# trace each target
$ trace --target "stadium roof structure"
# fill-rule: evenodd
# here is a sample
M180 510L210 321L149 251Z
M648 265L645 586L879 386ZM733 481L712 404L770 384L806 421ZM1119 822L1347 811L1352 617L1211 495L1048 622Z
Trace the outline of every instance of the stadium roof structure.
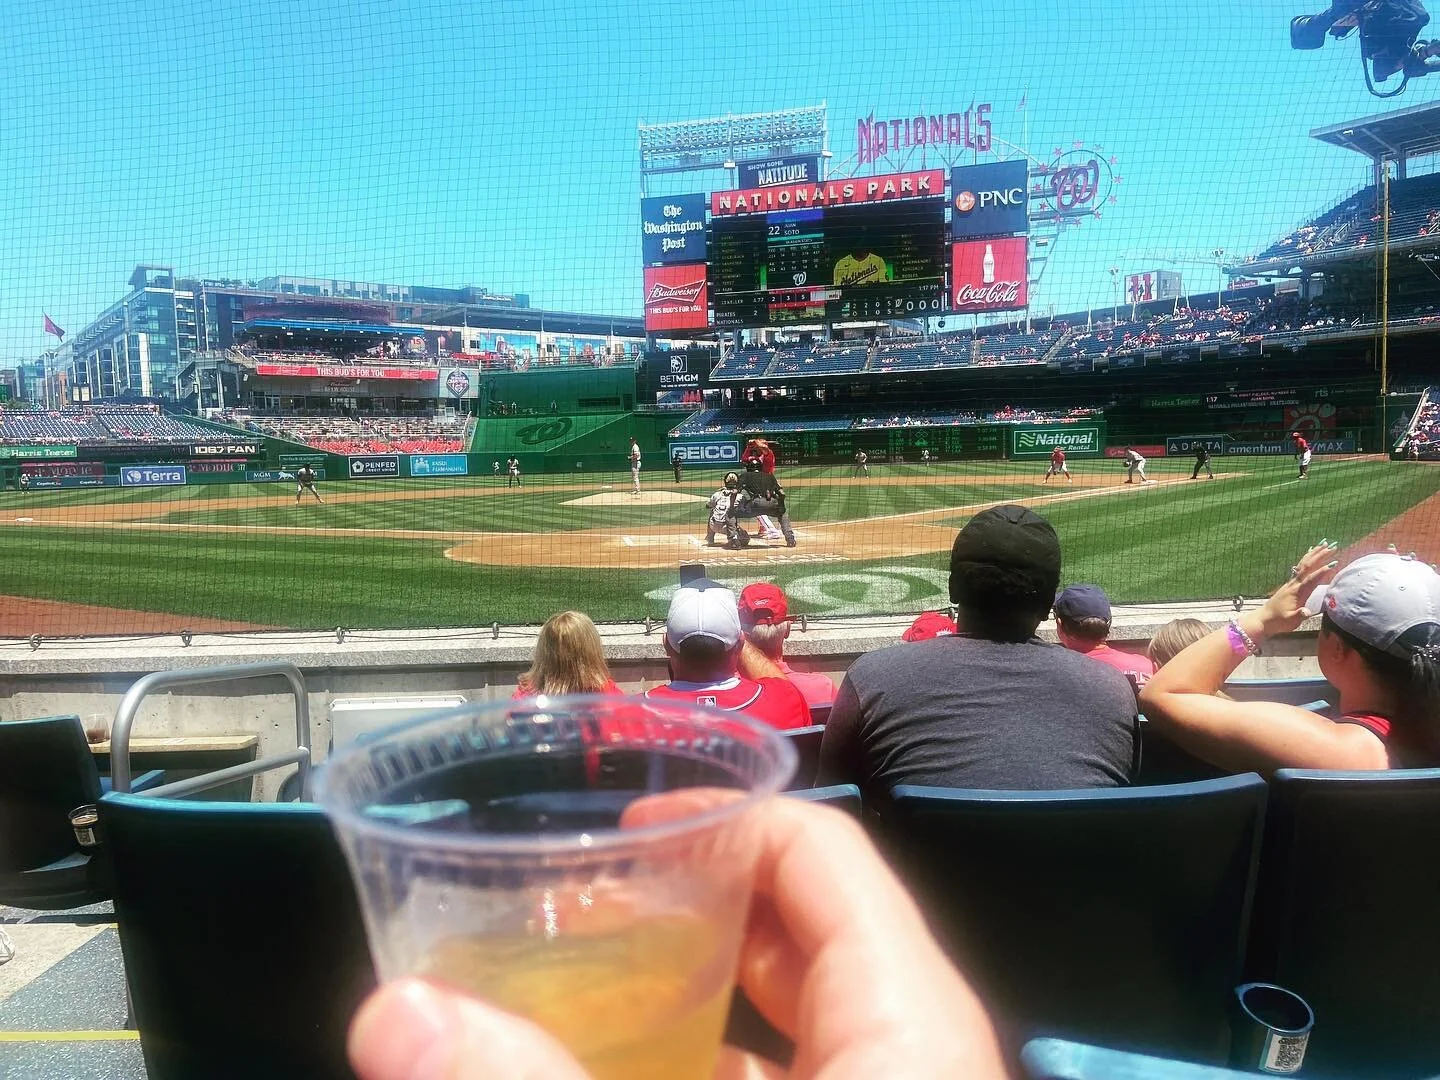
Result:
M637 124L641 164L642 185L648 175L734 167L736 162L797 154L828 154L827 106L823 104L764 113L732 114L712 118L655 124Z
M1312 130L1311 137L1338 147L1356 152L1374 161L1386 160L1405 161L1410 158L1440 153L1440 103L1427 103Z

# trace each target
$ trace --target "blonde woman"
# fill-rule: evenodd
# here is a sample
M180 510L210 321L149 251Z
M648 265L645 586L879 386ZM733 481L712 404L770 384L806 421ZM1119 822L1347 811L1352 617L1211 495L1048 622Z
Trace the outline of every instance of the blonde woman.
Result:
M1210 632L1209 626L1204 622L1195 618L1179 618L1166 623L1157 630L1147 646L1146 654L1157 670L1190 645L1207 636Z
M543 695L558 696L577 694L621 694L608 669L600 636L592 620L584 614L576 611L565 611L552 616L543 626L538 636L530 668L519 677L513 700Z

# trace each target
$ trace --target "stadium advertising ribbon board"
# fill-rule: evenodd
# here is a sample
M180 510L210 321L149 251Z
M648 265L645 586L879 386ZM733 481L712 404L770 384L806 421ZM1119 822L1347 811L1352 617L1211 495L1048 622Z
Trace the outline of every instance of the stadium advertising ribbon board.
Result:
M259 363L255 368L257 375L285 377L436 381L440 376L437 368L400 368L363 365L328 365Z
M77 458L77 448L72 445L15 445L11 446L0 446L0 459L41 460L72 459Z

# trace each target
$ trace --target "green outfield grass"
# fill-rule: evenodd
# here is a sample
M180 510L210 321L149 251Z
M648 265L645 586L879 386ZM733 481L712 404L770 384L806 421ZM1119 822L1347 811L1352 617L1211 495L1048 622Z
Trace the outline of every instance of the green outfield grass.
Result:
M282 485L199 486L186 488L0 494L0 594L299 628L432 626L536 622L565 607L581 608L602 621L661 616L676 571L474 565L445 557L455 538L394 538L347 531L557 532L591 528L685 525L703 533L702 504L575 506L571 501L606 490L627 491L629 477L529 477L523 490L505 492L503 479L321 484L324 496L364 492L370 501L294 507L293 488ZM854 560L806 547L805 526L856 521L868 543L881 545L897 526L894 516L937 510L948 535L969 517L968 507L996 500L1033 497L1063 537L1066 581L1098 581L1118 601L1155 601L1263 594L1281 579L1297 554L1324 536L1351 544L1440 491L1440 468L1355 459L1317 460L1309 480L1298 484L1291 458L1217 460L1230 477L1092 494L1089 489L1037 485L1043 462L873 467L874 479L914 479L898 484L850 480L848 468L783 470L802 544L769 565L730 565L724 551L697 553L726 582L773 579L790 589L797 609L826 615L918 610L945 603L946 552ZM100 520L122 502L148 521L229 528L167 532L113 527ZM667 473L649 472L645 486L708 495L719 474L690 473L678 490ZM1072 462L1077 479L1123 475L1116 462ZM1189 477L1190 461L1151 461L1152 479ZM16 517L60 512L70 525L16 524ZM272 529L348 530L338 535L289 535ZM1422 525L1431 537L1440 535L1439 512ZM260 506L223 505L260 496Z

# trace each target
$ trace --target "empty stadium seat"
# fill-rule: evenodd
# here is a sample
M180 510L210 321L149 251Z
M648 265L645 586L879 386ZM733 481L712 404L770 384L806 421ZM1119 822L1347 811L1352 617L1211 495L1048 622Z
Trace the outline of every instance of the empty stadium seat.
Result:
M101 801L101 821L114 874L114 902L136 1026L140 1034L149 1080L238 1078L352 1079L344 1048L349 1018L376 980L350 875L326 815L315 805L196 802L111 793Z
M1025 1080L1242 1080L1257 1074L1130 1053L1056 1039L1043 1038L1030 1041L1020 1055ZM1303 1073L1310 1074L1308 1057ZM1363 1074L1355 1074L1351 1080L1362 1080Z
M809 726L782 731L781 734L790 741L797 753L797 767L788 789L793 791L813 787L818 770L820 749L825 729L824 723L817 723Z
M1350 1075L1375 1080L1408 1080L1440 1073L1440 934L1435 925L1440 905L1440 770L1349 772L1279 770L1272 779L1247 965L1248 973L1287 987L1305 998L1317 1016L1304 1067L1305 1075Z
M1074 791L977 791L898 786L882 818L883 835L942 941L988 1005L1011 1052L1035 1035L1056 1035L1221 1065L1227 1057L1229 995L1239 979L1266 789L1259 776L1247 775L1169 787Z
M0 903L23 908L58 910L96 902L107 898L102 872L89 851L80 848L68 816L74 808L97 803L102 792L99 774L79 717L72 715L0 723Z

